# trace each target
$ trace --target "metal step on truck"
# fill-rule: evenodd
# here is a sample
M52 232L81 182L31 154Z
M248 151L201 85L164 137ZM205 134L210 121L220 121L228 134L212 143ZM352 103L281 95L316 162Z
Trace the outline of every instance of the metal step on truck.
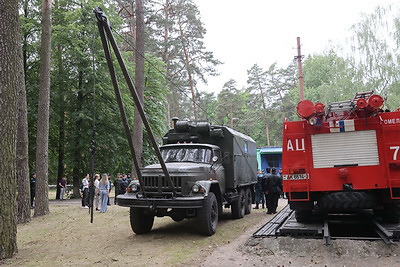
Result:
M170 216L173 220L178 222L186 218L193 219L193 223L201 234L211 236L216 232L219 217L223 212L223 207L230 208L234 219L242 218L251 211L256 181L257 162L256 155L256 144L252 138L225 126L212 125L208 122L193 122L174 118L174 127L167 132L163 138L163 145L159 148L171 179L166 178L160 164L155 164L147 166L141 170L142 184L137 180L133 180L128 187L125 194L117 196L117 204L126 207L130 207L130 221L132 230L137 234L144 234L150 232L153 226L154 217Z

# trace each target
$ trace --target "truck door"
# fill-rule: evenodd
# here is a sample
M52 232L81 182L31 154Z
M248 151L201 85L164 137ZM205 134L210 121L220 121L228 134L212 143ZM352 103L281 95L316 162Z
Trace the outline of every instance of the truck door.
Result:
M213 157L217 157L218 158L217 162L214 163L214 167L213 167L216 173L215 172L216 178L219 182L221 191L226 191L225 190L225 170L222 164L222 158L221 151L218 149L214 149L213 152ZM223 193L225 192L221 192Z

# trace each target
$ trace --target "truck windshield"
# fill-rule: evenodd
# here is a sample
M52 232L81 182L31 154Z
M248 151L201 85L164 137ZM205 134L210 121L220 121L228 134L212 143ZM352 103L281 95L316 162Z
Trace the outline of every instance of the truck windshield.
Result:
M166 162L186 162L207 163L211 163L212 159L212 150L208 148L192 148L186 147L184 148L163 148L161 151L162 157L165 163Z

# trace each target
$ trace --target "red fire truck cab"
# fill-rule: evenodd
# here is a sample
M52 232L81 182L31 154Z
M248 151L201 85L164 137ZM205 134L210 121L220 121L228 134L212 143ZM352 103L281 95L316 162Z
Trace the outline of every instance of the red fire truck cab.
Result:
M284 121L283 140L283 188L288 198L291 209L295 210L296 219L300 222L309 220L313 211L332 212L351 212L363 209L372 209L386 221L395 222L400 222L400 108L393 112L381 110L384 102L382 97L371 92L357 94L353 100L331 103L326 107L320 103L315 104L308 100L301 101L297 106L297 113L302 119L298 121Z

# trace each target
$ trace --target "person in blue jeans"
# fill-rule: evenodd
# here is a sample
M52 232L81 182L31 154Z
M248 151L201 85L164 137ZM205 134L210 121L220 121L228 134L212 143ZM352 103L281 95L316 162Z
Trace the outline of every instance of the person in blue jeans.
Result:
M99 184L100 196L101 203L101 207L100 211L101 213L105 213L107 210L107 202L109 197L109 193L110 185L108 181L108 175L106 174L102 174L102 178Z

